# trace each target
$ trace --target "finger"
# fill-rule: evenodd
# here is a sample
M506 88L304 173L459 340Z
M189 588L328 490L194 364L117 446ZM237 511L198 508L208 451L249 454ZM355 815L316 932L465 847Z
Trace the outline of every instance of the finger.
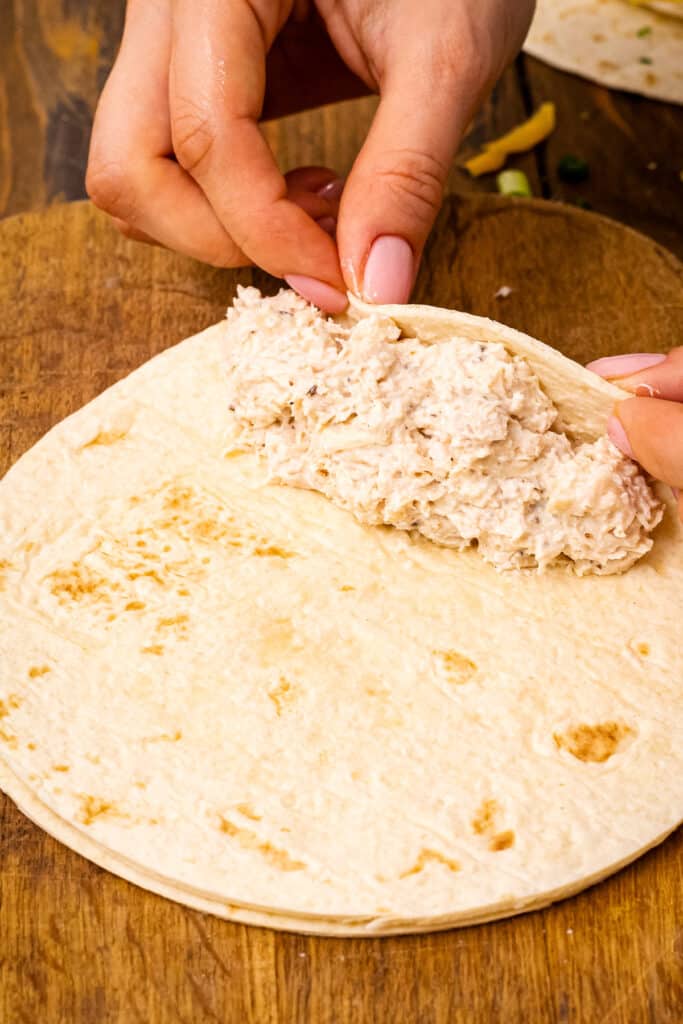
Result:
M174 161L168 158L172 146L168 97L168 67L171 49L171 24L170 1L151 4L141 0L129 2L121 50L101 98L95 120L86 183L87 191L96 205L128 225L128 233L134 231L189 256L220 266L241 266L249 262L224 229L195 181Z
M112 216L111 221L120 233L125 237L132 240L158 246L160 243L155 239L141 231L138 230L125 221Z
M683 404L659 399L641 398L631 398L619 403L608 427L609 436L624 453L636 459L651 475L675 488L683 489Z
M173 41L170 81L171 124L175 152L179 161L201 187L222 224L241 249L253 261L277 277L295 278L302 291L307 280L321 286L328 310L339 311L347 306L336 248L330 237L297 205L287 197L287 186L257 125L263 102L265 82L264 34L267 47L279 28L273 13L277 5L266 8L266 22L259 24L251 5L242 1L207 0L199 6L192 0L177 0L174 10Z
M397 51L381 82L381 100L367 139L353 167L344 190L338 224L338 238L341 263L347 286L373 303L407 302L424 244L441 204L445 182L457 146L485 87L478 70L473 70L465 52L443 54L419 27L419 10L412 9L416 24L403 30Z
M292 200L302 206L311 216L315 217L319 226L334 238L336 231L336 210L339 200L334 197L341 182L333 172L324 168L307 167L297 169L285 176L288 182L288 194ZM112 223L123 236L131 240L157 246L162 245L159 241L139 230L126 221L116 217L111 217ZM334 215L327 212L330 207L335 211Z
M643 353L604 358L588 364L588 368L604 377L613 381L626 390L644 397L655 397L673 401L683 402L683 346L671 350L667 355L652 353Z

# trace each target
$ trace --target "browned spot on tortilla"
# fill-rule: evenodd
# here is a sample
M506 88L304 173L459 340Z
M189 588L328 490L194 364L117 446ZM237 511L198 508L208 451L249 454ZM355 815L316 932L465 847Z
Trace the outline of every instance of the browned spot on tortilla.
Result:
M268 690L268 696L275 706L277 715L281 715L284 707L291 703L295 698L296 692L291 683L283 676L281 676L279 682Z
M80 820L83 824L88 825L92 824L95 819L106 816L114 817L120 815L114 803L95 796L85 794L81 796L81 807Z
M645 76L645 80L648 85L653 86L657 85L659 79L657 75L651 72L647 72Z
M15 694L9 694L6 701L0 700L0 718L3 718L10 714L12 710L19 708L21 704L20 698Z
M420 853L414 865L398 876L402 879L421 872L428 863L432 862L441 864L445 866L451 871L456 872L460 870L460 866L458 862L432 849L423 848Z
M592 40L597 43L605 42L606 37L601 33L594 33L592 36Z
M269 544L264 546L258 546L254 548L254 555L261 557L273 557L283 559L288 559L295 557L294 553L278 546L273 544Z
M37 749L36 744L33 742L28 742L26 745L28 749L33 751Z
M618 65L611 61L607 60L600 60L598 63L599 70L605 72L609 72L618 70Z
M492 831L495 827L495 820L500 811L500 806L495 799L486 799L482 801L471 822L473 830L476 834L483 834Z
M145 738L145 742L150 743L163 741L178 742L182 737L182 733L179 729L171 733L164 733L154 736Z
M304 869L306 866L304 862L293 859L287 851L274 846L269 841L263 840L253 831L241 828L221 815L220 820L220 829L232 838L236 839L243 848L254 850L263 855L270 864L284 871L292 871Z
M650 653L651 649L649 644L645 642L642 642L635 645L635 649L636 653L643 657L647 657Z
M600 763L604 762L614 755L625 738L635 734L634 730L624 723L613 721L608 721L594 725L583 724L573 727L562 733L554 733L554 739L558 748L563 749L582 762Z
M501 851L509 848L513 846L515 841L515 834L513 830L507 830L494 835L489 842L489 850L496 852Z
M157 629L163 629L172 628L177 626L181 626L185 624L189 621L189 616L185 613L181 613L174 616L162 618L157 622Z
M247 454L247 451L242 449L237 448L235 449L231 449L226 451L224 457L227 459L231 459L239 457L243 455Z
M28 670L28 676L31 678L37 678L43 676L51 671L51 667L46 665L41 666L31 666Z
M53 764L53 770L57 772L62 772L62 773L70 771L70 766L65 764Z
M189 596L190 592L186 587L183 587L178 589L177 593L181 596Z
M124 611L137 611L142 610L146 607L146 603L142 601L136 600L130 600L124 607Z
M258 821L262 820L262 816L258 814L246 803L242 803L235 806L239 813L253 821Z
M0 741L6 744L12 749L17 749L18 741L16 735L8 733L4 730L0 729Z
M22 550L27 553L32 552L38 546L36 542L30 541L26 541L22 546Z
M152 654L158 656L162 655L164 651L163 645L158 643L143 647L141 650L142 653Z
M156 569L143 570L145 571L139 570L129 571L127 575L129 580L134 581L141 578L150 578L160 586L164 586L165 581Z
M93 439L82 446L82 450L95 446L106 446L114 444L126 438L128 431L100 431Z
M142 780L137 780L133 783L137 788L144 789L147 787L147 782Z
M121 589L119 583L108 578L90 569L79 562L75 562L69 568L56 570L47 577L50 582L50 588L52 593L62 605L70 601L80 601L86 597L99 601L110 597L111 592Z
M350 592L355 590L356 588L354 586L350 585L343 585L338 588L342 592Z
M477 672L477 667L476 663L456 650L446 650L442 651L435 651L434 654L438 658L448 677L450 682L461 685L470 681Z

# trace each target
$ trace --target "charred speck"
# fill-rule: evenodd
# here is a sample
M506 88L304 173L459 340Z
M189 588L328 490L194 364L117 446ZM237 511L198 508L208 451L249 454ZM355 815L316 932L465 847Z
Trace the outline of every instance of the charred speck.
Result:
M316 386L315 384L311 386L307 392L307 395L311 397L315 395L317 392L317 384Z

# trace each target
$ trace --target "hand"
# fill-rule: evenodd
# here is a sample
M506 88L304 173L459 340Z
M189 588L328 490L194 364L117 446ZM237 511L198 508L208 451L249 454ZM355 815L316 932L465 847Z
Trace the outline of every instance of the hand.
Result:
M427 235L438 212L449 167L467 123L522 42L533 11L534 0L356 0L129 0L122 46L96 113L86 184L94 203L111 214L129 237L161 244L218 266L234 267L253 263L282 278L330 313L345 308L347 287L376 302L407 302ZM380 104L367 139L343 188L334 170L302 167L283 177L258 127L259 119L366 92L379 91Z
M654 477L670 485L678 498L680 516L683 521L683 485L683 348L674 348L668 355L646 354L627 355L602 359L589 363L588 367L636 396L619 403L608 425L609 436L624 453L634 458Z

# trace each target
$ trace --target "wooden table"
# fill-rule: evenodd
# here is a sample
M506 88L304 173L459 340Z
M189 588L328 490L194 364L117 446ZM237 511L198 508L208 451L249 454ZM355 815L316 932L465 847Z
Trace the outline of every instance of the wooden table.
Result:
M399 1020L431 1024L567 1022L577 1024L679 1024L683 1017L683 835L679 835L603 885L556 907L518 919L442 934L380 940L322 940L227 924L144 893L72 854L31 825L5 798L0 798L0 1019L3 1024L200 1024L205 1021L259 1024L382 1024ZM507 73L473 129L463 153L516 122L543 99L555 100L560 126L545 148L519 159L538 195L582 197L596 208L638 228L683 255L680 140L683 115L677 108L608 92L524 59ZM122 5L112 1L5 0L0 9L0 215L39 209L58 200L80 198L91 113L120 32ZM0 421L0 471L54 422L146 357L173 331L174 338L219 314L220 271L193 270L169 255L131 248L120 238L115 249L116 275L131 287L126 313L135 307L154 329L110 344L123 307L115 298L98 311L103 319L87 338L67 308L57 333L37 301L28 311L20 359L7 351L0 388L6 422ZM314 161L347 170L371 118L375 101L362 100L268 125L267 133L284 168ZM454 228L460 240L454 257L463 265L487 249L491 265L475 290L468 293L466 275L454 286L463 306L496 315L495 219L488 208L454 205L441 219L437 237ZM633 241L624 248L626 289L640 289L643 303L675 309L675 293L649 286L659 267L673 289L679 270L656 248ZM545 332L544 310L523 285L534 253L523 246L504 319ZM592 257L596 268L586 303L601 306L600 269L614 277L621 275L619 239L606 228ZM559 185L553 168L563 152L579 153L591 161L592 180L574 190ZM76 245L73 220L55 209L47 232ZM445 286L437 268L426 266L418 290L436 301ZM490 190L490 178L473 184L457 167L450 178L453 190ZM36 266L49 257L19 222L10 234L36 246ZM585 351L589 320L574 323L575 354ZM136 274L165 294L151 310ZM638 324L623 324L629 349L639 348ZM561 345L563 330L548 319L548 339ZM673 320L662 319L661 345L671 338ZM113 279L99 261L96 273L103 289ZM566 235L588 259L579 229ZM540 217L537 233L554 236L548 217ZM616 343L605 330L603 352ZM560 206L551 213L560 225L565 219ZM572 288L571 262L567 259L567 285ZM105 243L103 226L91 236ZM68 301L80 302L75 284Z

